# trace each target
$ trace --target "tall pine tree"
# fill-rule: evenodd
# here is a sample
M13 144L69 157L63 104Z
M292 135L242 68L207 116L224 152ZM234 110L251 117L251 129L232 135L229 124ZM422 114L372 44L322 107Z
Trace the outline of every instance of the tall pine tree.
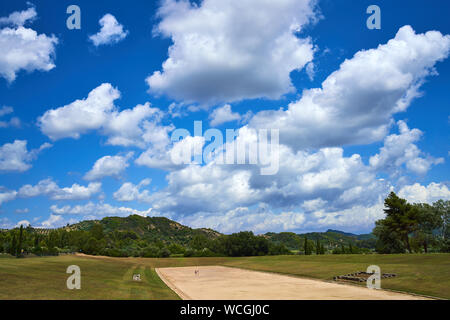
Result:
M385 207L384 211L387 217L382 222L383 225L392 232L398 234L410 253L412 252L409 240L409 234L417 230L419 223L418 224L419 216L419 211L417 207L408 203L406 200L399 197L393 192L391 192L384 202Z
M310 253L308 244L308 240L306 236L305 235L304 245L304 249L305 255L309 255Z

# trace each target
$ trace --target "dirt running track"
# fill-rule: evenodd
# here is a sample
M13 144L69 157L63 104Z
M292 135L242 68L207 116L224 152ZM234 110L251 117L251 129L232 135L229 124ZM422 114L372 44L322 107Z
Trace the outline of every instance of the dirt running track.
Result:
M219 266L210 266L206 267L192 267L160 268L156 270L161 279L184 300L408 300L425 299L421 297L381 290L373 290L352 285L339 284L263 272L259 272ZM199 274L195 275L195 270L199 270Z

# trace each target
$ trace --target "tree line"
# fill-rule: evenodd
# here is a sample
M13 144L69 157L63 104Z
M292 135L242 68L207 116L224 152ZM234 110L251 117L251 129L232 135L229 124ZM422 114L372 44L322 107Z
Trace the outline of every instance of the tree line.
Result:
M45 234L40 233L38 229L22 227L6 231L0 232L0 252L7 253L18 257L22 257L31 254L40 256L45 255L57 255L61 253L73 253L78 252L93 255L103 255L117 257L159 257L182 256L188 257L197 256L254 256L269 255L292 254L283 244L276 244L272 243L262 236L257 236L250 232L241 232L229 235L222 235L214 239L210 239L203 235L196 235L185 245L175 242L158 240L150 241L142 238L133 231L116 231L105 233L102 224L94 224L90 230L67 230L63 228L52 230Z
M174 233L172 237L167 236L166 231L161 224L162 234L143 235L130 230L114 230L108 227L106 232L102 223L95 223L86 230L74 230L69 227L45 231L28 226L0 232L0 252L20 257L32 254L39 256L78 252L94 255L103 255L117 257L159 257L182 256L188 257L213 256L228 256L232 257L294 254L282 240L272 241L269 236L259 236L247 231L214 237L196 233L190 235ZM374 250L379 253L432 252L450 252L450 231L449 227L450 211L450 201L439 200L431 205L422 203L409 203L392 192L385 200L385 218L377 221L373 230L375 245L375 249L358 246L349 242L342 241L337 244L324 246L324 242L317 238L312 240L305 236L299 240L297 253L306 255L370 253ZM129 217L130 221L141 221L137 218ZM360 242L366 244L370 242Z

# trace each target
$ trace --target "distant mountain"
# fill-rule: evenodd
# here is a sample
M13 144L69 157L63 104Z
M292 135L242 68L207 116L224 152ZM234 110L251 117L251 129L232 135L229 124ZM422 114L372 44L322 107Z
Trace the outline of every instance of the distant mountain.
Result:
M357 236L356 234L348 233L341 231L337 230L329 229L325 232L330 233L328 232L332 233L336 233L341 234L348 236Z
M348 237L356 237L356 239L360 240L364 240L375 239L376 237L372 234L365 234L355 235L357 234L343 232L338 230L329 229L328 228L327 233L334 233L341 234Z
M124 236L134 237L133 234L144 240L148 240L149 242L160 241L177 243L183 245L187 244L194 236L199 235L212 239L219 237L222 234L214 230L205 228L195 229L188 227L164 217L144 217L137 215L133 215L126 217L107 217L100 220L92 220L84 221L65 227L66 230L83 230L88 231L96 224L102 224L105 235L115 233Z
M316 241L318 240L328 248L331 249L342 245L347 246L350 244L357 247L370 249L375 247L375 243L376 237L372 234L364 234L358 235L330 229L325 232L315 232L300 234L290 232L272 233L266 233L264 236L271 242L283 244L291 250L298 250L299 248L303 248L305 236L309 240Z

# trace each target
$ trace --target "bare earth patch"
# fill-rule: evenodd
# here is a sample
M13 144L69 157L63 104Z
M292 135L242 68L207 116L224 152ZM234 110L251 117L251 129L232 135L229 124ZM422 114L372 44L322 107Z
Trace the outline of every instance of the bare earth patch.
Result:
M184 300L409 300L426 299L422 297L381 290L376 290L351 285L332 283L321 281L268 273L218 266L209 266L205 267L192 267L160 268L156 270L161 279Z

